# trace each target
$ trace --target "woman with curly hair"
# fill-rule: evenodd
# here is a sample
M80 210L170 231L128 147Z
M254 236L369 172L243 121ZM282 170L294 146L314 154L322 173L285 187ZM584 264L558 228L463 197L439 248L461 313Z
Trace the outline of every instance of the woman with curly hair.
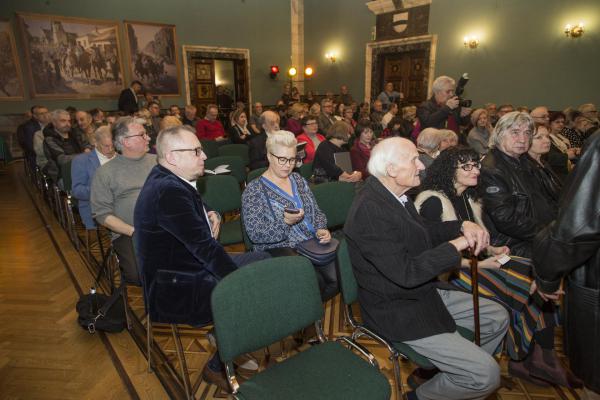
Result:
M506 347L509 358L509 372L513 375L542 386L548 386L550 382L565 386L576 387L582 383L561 365L554 351L554 329L558 324L558 315L555 305L551 302L544 303L540 306L533 299L532 294L537 292L530 259L511 257L511 260L502 266L499 261L503 256L509 254L509 248L489 246L487 250L487 257L479 262L479 293L500 302L511 315L511 323L506 339ZM487 223L476 189L481 166L479 152L465 147L454 147L443 151L432 164L422 185L422 191L415 200L415 206L426 220L435 221L472 221L489 229L492 225ZM450 282L459 287L470 291L471 279L468 258L463 258L458 276L453 277Z

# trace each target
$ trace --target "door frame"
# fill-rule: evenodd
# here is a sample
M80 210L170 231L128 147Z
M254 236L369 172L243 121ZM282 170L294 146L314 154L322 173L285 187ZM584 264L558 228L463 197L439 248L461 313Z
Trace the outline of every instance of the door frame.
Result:
M435 66L437 42L437 35L426 35L397 39L366 43L365 83L364 101L370 103L371 99L375 99L379 93L372 93L372 91L377 89L373 83L374 74L380 74L375 69L380 68L376 64L377 57L381 54L407 51L411 51L417 48L429 48L429 62L427 75L427 86L428 98L431 93L431 86L435 77Z
M203 53L207 54L207 58L229 59L233 60L243 58L246 62L246 77L248 88L248 108L252 110L252 88L250 76L251 65L250 60L250 50L242 48L232 48L216 46L184 45L182 46L183 56L184 76L186 100L186 104L191 104L190 81L190 73L194 73L189 69L193 67L189 61L191 57L194 53Z

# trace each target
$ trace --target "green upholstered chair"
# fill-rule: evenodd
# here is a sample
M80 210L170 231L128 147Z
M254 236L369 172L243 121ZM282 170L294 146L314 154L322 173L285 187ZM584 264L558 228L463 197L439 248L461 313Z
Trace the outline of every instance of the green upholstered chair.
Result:
M203 151L209 159L212 158L217 157L219 154L219 147L217 142L212 140L200 140Z
M207 159L205 162L205 169L213 170L217 167L221 165L229 165L229 170L231 171L231 175L234 176L239 184L245 183L247 174L246 169L244 162L240 157L236 156L219 156Z
M248 145L244 144L226 144L228 145L223 145L218 148L218 156L236 156L240 157L244 162L245 167L249 164L249 149Z
M376 341L385 347L389 353L389 358L393 365L396 384L396 399L403 399L403 394L401 372L399 362L399 357L406 358L422 368L431 369L436 368L428 359L412 349L409 345L399 342L391 342L371 330L356 319L353 313L352 306L358 299L358 286L353 272L347 244L346 240L341 240L337 250L337 262L336 262L339 278L340 290L345 307L345 312L346 318L353 331L351 339L355 340L362 336L368 337ZM457 326L457 331L468 340L473 340L474 336L473 332L467 329Z
M234 176L227 175L217 175L213 176L206 176L197 180L197 188L204 202L210 207L222 215L229 212L237 211L241 209L241 191L238 183ZM241 222L241 217L233 220L227 221L223 220L220 229L219 242L223 245L229 245L243 242Z
M354 184L345 182L328 182L317 185L311 188L318 204L320 209L326 214L327 220L328 228L342 227L345 223L347 215L354 198L355 192Z
M313 173L313 163L311 162L309 163L303 163L300 167L295 170L297 172L304 178L309 181Z
M248 183L253 180L257 178L263 174L267 169L267 167L260 167L262 168L255 169L248 172L246 182Z
M379 371L373 356L348 338L336 342L325 341L320 321L323 316L323 309L314 268L307 258L295 256L274 258L260 261L239 269L224 278L212 292L211 305L219 354L225 365L229 383L235 399L338 400L389 399L391 392L388 381ZM237 356L258 350L278 341L314 323L321 343L271 366L238 385L232 362ZM369 363L341 344L341 342L360 352L373 363Z

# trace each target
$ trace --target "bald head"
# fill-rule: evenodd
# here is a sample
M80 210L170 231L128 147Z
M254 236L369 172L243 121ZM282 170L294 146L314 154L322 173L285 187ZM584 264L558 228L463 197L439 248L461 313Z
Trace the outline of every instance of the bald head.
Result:
M279 126L280 118L278 114L272 111L266 111L261 114L260 118L260 122L265 131L269 133L280 130Z
M535 108L530 112L530 116L533 118L536 123L541 124L547 125L549 122L549 112L547 107L543 106L539 106Z
M393 137L380 141L371 151L371 155L368 164L368 169L370 174L379 178L386 176L387 172L387 166L391 163L397 163L405 160L407 155L413 150L416 152L416 147L410 140L398 137Z

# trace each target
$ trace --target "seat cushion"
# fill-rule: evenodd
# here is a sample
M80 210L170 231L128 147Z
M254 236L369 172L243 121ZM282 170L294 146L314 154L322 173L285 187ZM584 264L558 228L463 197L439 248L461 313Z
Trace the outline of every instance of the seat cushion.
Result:
M307 399L340 400L389 399L391 394L390 386L385 376L367 362L337 342L327 342L312 347L291 358L279 363L256 375L241 385L238 397L242 399L279 400Z

